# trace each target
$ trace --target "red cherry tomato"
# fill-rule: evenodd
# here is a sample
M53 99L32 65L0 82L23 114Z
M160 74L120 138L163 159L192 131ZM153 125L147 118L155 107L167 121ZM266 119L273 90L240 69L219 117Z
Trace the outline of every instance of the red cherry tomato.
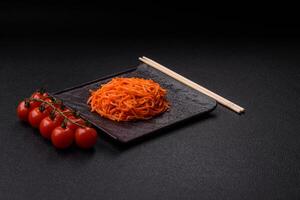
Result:
M44 99L50 96L49 95L49 94L45 92L45 93L42 94L42 96Z
M31 110L30 105L29 103L25 103L25 101L21 101L23 102L20 102L17 108L17 114L20 120L24 121L28 121L28 115L30 111Z
M57 127L52 131L51 138L52 143L56 148L63 149L70 147L72 145L74 138L74 131L68 128L64 128L60 126L58 127Z
M46 104L45 103L45 107L50 113L53 109L50 105ZM47 102L49 103L50 103L50 104L55 106L53 101L49 98L47 98L43 100Z
M91 148L96 144L97 138L97 133L95 129L93 128L88 127L82 128L80 127L76 129L75 134L75 140L77 145L81 148L86 149Z
M42 96L44 95L39 92L35 92L30 96L33 98L39 99L43 99L44 97Z
M38 128L42 119L48 116L49 114L50 113L46 110L45 110L42 112L39 107L34 108L32 111L29 112L28 116L28 120L32 127Z
M61 123L60 118L59 120L56 116L54 119L49 118L51 117L50 116L46 117L40 122L39 129L42 136L47 139L51 139L51 135L53 130L58 126L60 126Z
M79 124L84 125L85 121L80 118L76 118L75 116L69 116L68 118L73 121ZM79 126L69 121L67 121L67 127L75 131L78 127L79 129Z
M63 121L64 119L64 117L59 113L57 112L55 113L56 117L55 115L55 120L59 122L60 125Z
M65 109L60 109L67 117L68 115L68 117L73 115L73 111L72 111L68 108L63 108Z
M39 99L43 99L43 95L39 92L34 92L31 96L31 98ZM32 107L37 107L41 105L41 102L33 100L31 101Z
M60 109L61 105L60 104L56 102L52 102L55 107L60 110L62 109Z
M30 108L31 110L35 108L40 106L41 104L41 102L36 101L32 100L31 102L30 100Z

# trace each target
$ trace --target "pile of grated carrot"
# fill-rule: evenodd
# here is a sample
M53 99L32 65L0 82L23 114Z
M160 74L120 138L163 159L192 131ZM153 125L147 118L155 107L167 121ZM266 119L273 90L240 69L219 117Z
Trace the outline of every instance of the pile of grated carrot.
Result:
M105 84L101 85L99 89L92 91L87 103L90 105L92 112L97 112L103 117L116 121L125 121L140 120L149 119L162 113L169 109L170 105L166 99L166 90L160 87L160 85L152 80L150 80L139 78L113 78L111 81Z

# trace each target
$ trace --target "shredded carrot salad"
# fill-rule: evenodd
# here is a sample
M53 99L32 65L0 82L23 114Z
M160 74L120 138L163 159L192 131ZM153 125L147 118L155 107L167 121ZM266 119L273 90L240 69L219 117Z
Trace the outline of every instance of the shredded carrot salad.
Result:
M113 78L111 81L105 84L101 85L101 87L95 91L91 91L91 95L89 98L87 103L90 105L92 112L97 112L103 117L105 117L115 121L128 121L144 119L149 119L164 112L168 110L170 106L166 98L166 90L160 87L160 85L152 80L150 80L139 78Z

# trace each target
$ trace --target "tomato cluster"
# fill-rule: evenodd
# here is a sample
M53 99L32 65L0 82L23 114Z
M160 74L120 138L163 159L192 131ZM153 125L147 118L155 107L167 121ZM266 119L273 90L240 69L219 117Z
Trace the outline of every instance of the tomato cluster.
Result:
M53 145L57 148L61 149L65 149L71 146L75 142L78 147L85 149L92 148L96 143L97 137L97 133L95 129L89 126L89 124L81 118L80 119L79 114L65 107L62 102L50 96L46 93L39 91L32 94L31 97L20 102L17 108L17 114L20 120L27 122L33 127L39 129L41 135L45 138L51 141Z

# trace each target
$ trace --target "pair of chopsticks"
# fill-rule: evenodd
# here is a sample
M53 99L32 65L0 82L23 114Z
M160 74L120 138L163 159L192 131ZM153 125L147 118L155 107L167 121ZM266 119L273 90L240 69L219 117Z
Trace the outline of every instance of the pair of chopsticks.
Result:
M228 108L237 113L242 113L246 110L240 106L217 94L198 84L173 71L166 67L151 59L144 56L143 57L139 57L139 60L152 67L168 75L173 78L190 87L214 99L220 104Z

